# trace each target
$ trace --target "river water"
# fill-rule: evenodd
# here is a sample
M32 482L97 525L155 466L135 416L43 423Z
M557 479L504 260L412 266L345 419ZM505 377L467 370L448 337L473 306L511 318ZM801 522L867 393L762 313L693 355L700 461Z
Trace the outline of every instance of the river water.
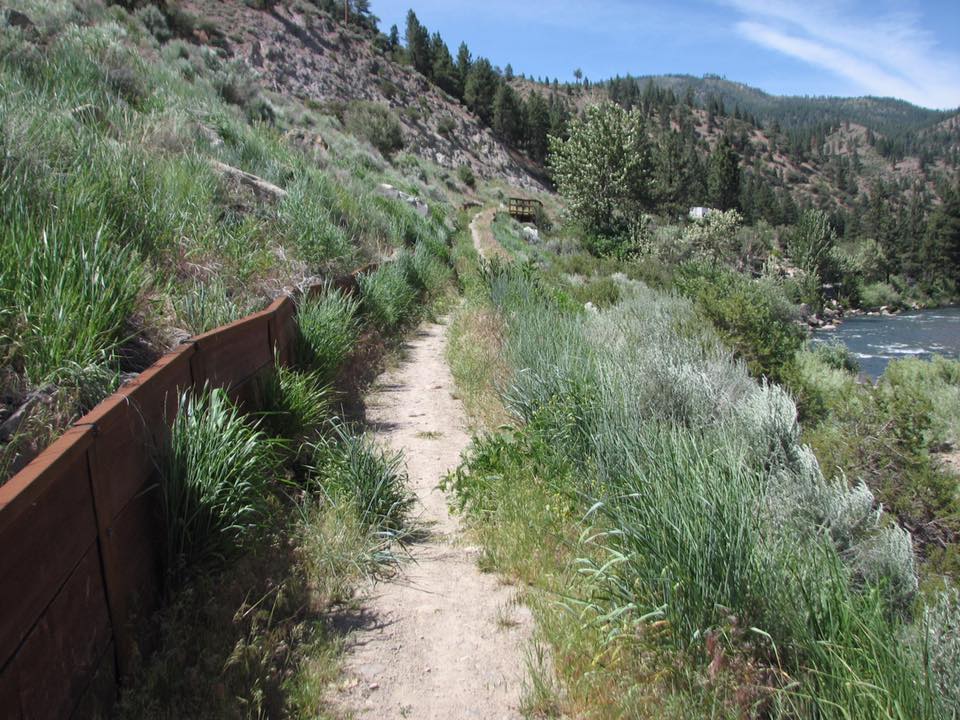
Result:
M857 316L846 319L834 330L821 330L814 333L813 344L838 340L846 345L857 360L863 373L875 379L879 377L891 360L912 357L927 359L936 354L952 358L960 358L960 307L937 309L904 313L892 316Z

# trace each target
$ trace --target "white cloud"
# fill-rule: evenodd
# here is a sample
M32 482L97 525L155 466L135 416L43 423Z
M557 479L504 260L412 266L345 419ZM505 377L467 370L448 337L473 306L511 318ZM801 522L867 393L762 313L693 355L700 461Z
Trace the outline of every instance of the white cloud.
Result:
M851 12L839 12L835 3L827 4L813 0L801 4L793 0L730 0L730 4L747 16L735 26L739 33L753 42L825 69L849 80L867 94L898 97L927 107L952 108L960 106L960 58L941 52L931 34L923 30L916 14L896 13L873 18L865 18Z

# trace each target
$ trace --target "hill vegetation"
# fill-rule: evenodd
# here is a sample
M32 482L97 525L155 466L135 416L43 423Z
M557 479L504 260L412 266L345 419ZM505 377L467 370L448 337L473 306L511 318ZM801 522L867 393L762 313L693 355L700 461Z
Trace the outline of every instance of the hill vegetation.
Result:
M527 708L530 716L645 717L960 718L957 477L939 461L938 450L960 444L960 363L897 361L876 385L859 382L855 360L841 348L811 349L805 327L859 309L956 301L960 274L960 193L956 118L884 99L777 98L716 78L528 79L460 47L455 54L410 11L405 29L381 32L367 2L87 2L16 0L3 10L0 49L0 350L3 372L0 482L114 388L184 339L246 315L283 291L366 267L350 297L331 288L300 304L296 362L264 380L265 414L245 417L220 390L185 394L169 447L158 449L169 602L157 620L162 645L120 700L121 717L319 716L339 651L327 620L330 607L349 602L358 579L391 572L411 507L402 465L338 416L359 364L397 342L455 283L466 297L456 314L449 360L481 432L448 484L483 547L483 565L519 579L539 621ZM491 229L508 260L479 261L464 229L463 203L492 205L519 191L545 201L536 233L499 214Z
M411 176L391 166L375 146L390 142L390 116L361 104L343 121L312 112L298 100L269 100L251 71L206 46L183 41L174 34L195 32L199 21L181 10L163 13L150 4L130 13L118 6L23 2L8 12L0 49L0 216L0 277L4 419L26 406L5 429L0 465L3 478L20 467L65 427L127 377L191 334L201 333L260 308L284 289L318 277L333 277L421 242L433 242L444 233L442 209L425 218L404 201L380 195L378 183L386 181L424 195L426 172L415 165Z

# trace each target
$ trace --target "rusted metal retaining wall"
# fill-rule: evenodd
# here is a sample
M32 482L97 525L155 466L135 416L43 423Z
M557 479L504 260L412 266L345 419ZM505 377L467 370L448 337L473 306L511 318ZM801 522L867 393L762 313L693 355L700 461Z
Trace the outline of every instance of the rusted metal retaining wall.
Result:
M289 361L295 339L295 301L285 295L264 311L196 337L166 356L91 411L0 489L0 718L88 718L108 712L122 678L153 643L145 621L161 603L163 531L159 521L155 450L165 442L183 390L219 386L240 402L255 400L258 374L273 365L275 350L282 364ZM335 284L348 287L355 275Z

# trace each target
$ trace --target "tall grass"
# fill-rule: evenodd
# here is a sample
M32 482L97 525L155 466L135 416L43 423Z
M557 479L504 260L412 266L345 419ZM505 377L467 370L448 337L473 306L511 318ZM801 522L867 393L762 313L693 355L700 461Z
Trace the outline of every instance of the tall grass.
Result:
M298 333L295 353L297 365L309 369L325 381L331 380L339 369L356 342L359 332L358 301L336 289L327 287L321 294L300 298L297 313Z
M203 562L225 558L263 522L270 493L271 475L277 468L277 445L267 438L257 425L241 415L222 390L214 389L195 394L188 392L181 397L177 416L173 422L168 446L162 449L158 461L161 480L160 487L166 539L166 566L172 584L181 581L189 569Z
M415 288L409 284L406 266L410 261L402 254L397 260L383 265L373 272L361 274L358 280L360 290L363 313L375 327L384 332L395 330L411 319L415 310L417 295Z
M104 225L96 209L73 205L68 196L52 223L41 227L21 209L4 202L7 220L0 225L0 295L3 299L6 353L19 363L32 383L40 384L59 380L72 369L110 363L116 350L125 339L125 325L136 306L144 277L137 255L131 248L119 245L114 238L104 235Z
M129 339L161 351L174 326L199 334L261 306L273 288L295 285L310 277L335 275L407 244L443 242L443 216L421 218L405 204L379 197L374 188L389 167L328 122L322 130L335 149L321 157L289 140L290 119L299 115L310 124L295 100L271 109L265 105L254 78L207 48L177 41L158 46L165 22L192 24L180 10L128 12L119 4L16 1L10 6L26 12L36 26L37 34L3 26L0 43L0 358L28 387L83 382L76 394L88 395L104 386L82 379L128 368L117 351ZM211 159L254 173L287 190L286 198L272 206L211 170ZM55 436L82 408L61 393L56 416L46 418ZM344 355L340 349L322 361L326 381ZM353 326L340 331L350 345Z
M304 372L288 368L277 362L274 369L262 381L262 403L266 409L263 414L263 427L272 436L295 445L308 439L320 429L329 413L332 401L332 393L320 372Z
M518 484L552 476L563 484L555 492L578 499L589 523L579 565L581 581L571 593L585 620L602 632L603 653L634 647L643 652L666 647L694 659L717 632L733 639L731 649L774 668L776 680L768 682L782 713L821 717L937 717L943 708L911 623L917 582L909 537L884 519L868 489L823 477L812 452L801 443L795 405L781 389L753 381L744 365L734 361L687 301L641 289L616 306L597 314L583 313L558 300L527 273L494 268L488 275L490 295L506 326L504 352L513 374L501 391L507 408L522 422L521 442L482 441L455 483L469 510L482 517Z
M389 453L377 447L369 435L355 435L342 425L334 423L330 434L319 441L312 448L312 465L311 482L337 504L346 502L355 508L364 527L392 535L402 535L407 527L408 516L415 498L406 486L407 477L402 455Z

